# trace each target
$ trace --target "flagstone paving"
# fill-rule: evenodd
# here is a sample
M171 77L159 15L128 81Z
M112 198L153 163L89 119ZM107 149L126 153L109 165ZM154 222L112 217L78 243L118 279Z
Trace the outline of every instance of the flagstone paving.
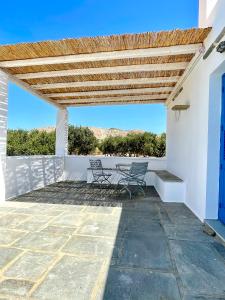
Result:
M112 189L91 188L87 185L73 182L61 182L24 195L0 205L0 299L62 300L127 300L131 299L138 300L180 300L204 300L225 299L225 247L219 240L203 233L201 223L184 204L162 203L154 188L149 188L145 197L137 196L131 200L125 195L115 195Z

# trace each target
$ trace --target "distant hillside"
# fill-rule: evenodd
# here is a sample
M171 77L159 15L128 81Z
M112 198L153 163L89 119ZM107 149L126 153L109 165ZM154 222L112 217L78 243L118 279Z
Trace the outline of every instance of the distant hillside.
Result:
M115 128L102 128L92 127L88 127L94 134L97 139L102 140L107 137L111 136L115 137L116 136L120 136L124 137L128 135L130 133L136 133L136 134L140 133L144 133L144 131L142 130L123 130ZM44 128L38 128L39 131L45 131L50 132L56 129L53 127L46 127Z
M111 136L115 137L116 136L120 136L124 137L128 135L130 133L144 133L144 131L142 130L123 130L115 128L103 128L89 127L89 128L94 134L97 139L101 140L107 137Z

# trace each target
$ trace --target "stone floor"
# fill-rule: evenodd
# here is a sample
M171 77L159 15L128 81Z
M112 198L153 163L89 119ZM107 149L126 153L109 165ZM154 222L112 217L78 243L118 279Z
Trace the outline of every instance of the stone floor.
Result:
M67 300L105 299L110 300L146 300L183 299L187 300L220 299L225 299L225 248L219 241L202 232L202 225L190 211L183 204L163 204L153 188L149 189L145 198L137 196L130 201L126 196L119 196L109 189L90 188L86 185L78 183L67 182L55 184L5 203L0 206L0 299Z

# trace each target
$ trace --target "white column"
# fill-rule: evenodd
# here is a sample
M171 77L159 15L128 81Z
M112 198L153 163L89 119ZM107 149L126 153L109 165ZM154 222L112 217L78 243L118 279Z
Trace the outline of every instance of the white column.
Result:
M57 116L56 131L56 141L55 154L58 156L64 156L68 154L68 113L67 109L59 109Z
M8 107L8 76L0 70L0 202L5 201L5 181L6 161L6 157L7 137L7 127Z

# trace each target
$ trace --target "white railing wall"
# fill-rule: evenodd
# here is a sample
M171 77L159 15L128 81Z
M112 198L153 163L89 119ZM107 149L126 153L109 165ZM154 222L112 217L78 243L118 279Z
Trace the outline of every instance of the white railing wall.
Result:
M52 156L11 156L6 157L6 199L9 199L43 187L62 180L78 180L87 181L87 169L89 166L89 159L91 158L96 159L96 156ZM149 169L158 170L166 169L166 158L141 158L119 157L110 157L100 156L104 167L115 168L117 163L130 163L133 161L149 161ZM147 177L147 184L152 186L152 175L150 172Z
M82 180L87 181L87 170L90 166L89 163L89 159L92 158L94 159L99 158L102 160L103 167L108 168L115 168L117 164L121 163L142 162L148 162L148 168L152 170L165 170L167 167L167 163L166 158L141 158L129 157L125 157L107 156L109 157L101 156L76 156L72 155L72 156L65 156L64 179L67 180ZM147 185L153 185L151 173L149 173L147 177Z
M64 164L64 157L46 155L48 156L11 156L6 158L6 174L5 178L6 194L6 199L8 199L24 194L28 192L45 186L59 181L63 180Z

